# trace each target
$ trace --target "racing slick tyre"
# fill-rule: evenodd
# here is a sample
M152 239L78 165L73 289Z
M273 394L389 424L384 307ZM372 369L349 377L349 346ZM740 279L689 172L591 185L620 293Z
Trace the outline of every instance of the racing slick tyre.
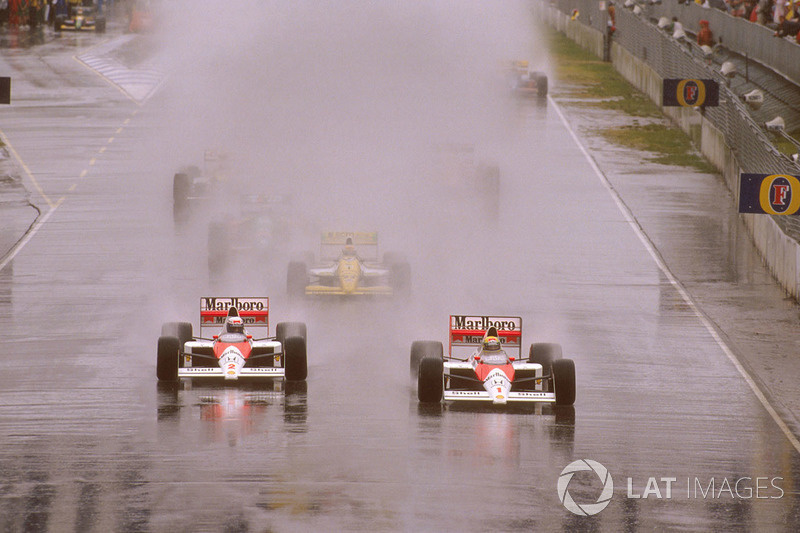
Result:
M193 330L191 322L169 322L162 325L161 336L173 336L178 338L180 343L181 349L185 344L185 343L193 339Z
M403 253L397 252L385 252L383 255L383 263L386 265L393 265L391 264L406 262L406 259Z
M575 367L573 359L558 359L553 362L552 366L554 377L554 390L556 398L556 405L563 406L574 404L576 392L575 375Z
M411 270L410 265L406 262L399 262L390 265L390 284L395 293L405 295L409 294L411 290Z
M177 173L174 175L173 186L173 203L174 217L176 220L184 218L187 213L189 198L191 190L191 179L189 175L185 173Z
M443 358L429 356L423 358L420 362L419 366L418 383L418 398L421 403L430 403L441 402L443 395Z
M288 381L302 381L306 379L307 375L307 361L306 344L305 339L299 336L291 336L285 339L284 350L284 361L285 379Z
M287 274L287 292L290 298L302 298L305 294L305 290L308 283L308 272L306 263L293 261L289 263Z
M291 260L295 262L301 262L307 264L314 264L315 260L314 253L309 251L304 251L292 256Z
M542 365L546 373L550 373L550 367L554 360L562 359L563 352L561 345L556 343L534 343L530 346L528 362L531 363L537 363Z
M294 336L301 337L307 343L307 328L305 323L301 322L279 322L276 327L276 340L280 342L283 346L284 342L290 337Z
M229 241L226 235L226 229L224 224L212 222L209 227L208 242L208 261L209 273L212 275L220 274L225 268L225 258L229 255L228 246Z
M157 363L157 377L159 381L176 381L178 378L178 371L180 356L180 342L178 338L174 336L161 336L158 340Z
M420 363L424 357L437 357L441 359L443 358L443 344L438 341L414 341L411 346L410 355L410 372L412 378L416 378L418 374Z
M534 343L530 346L528 362L541 364L543 368L543 375L552 375L552 363L557 360L562 359L562 348L560 344L554 343ZM543 381L544 391L553 392L552 380Z
M536 72L536 77L537 97L543 99L547 97L548 91L548 79L546 75L541 73Z

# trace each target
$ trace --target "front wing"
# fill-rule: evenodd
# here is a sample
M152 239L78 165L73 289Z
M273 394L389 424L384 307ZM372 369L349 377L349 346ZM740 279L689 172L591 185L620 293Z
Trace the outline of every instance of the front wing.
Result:
M555 393L550 392L528 391L520 392L508 392L507 402L556 402ZM494 401L487 391L462 391L444 390L444 401Z
M392 287L388 286L373 286L359 287L350 292L346 292L340 287L317 285L308 285L305 290L305 295L383 295L390 296L394 293Z
M493 397L486 391L464 390L451 390L445 387L442 398L446 401L494 401ZM509 391L507 401L510 402L549 402L553 403L557 400L554 392L538 391ZM541 365L537 363L517 362L513 367L518 371L535 371L537 377L542 376L543 369ZM444 365L447 372L452 369L472 369L472 364L465 362L453 362L447 361Z
M238 376L240 378L282 378L285 376L285 369L281 367L243 367ZM218 367L188 367L188 368L178 368L178 377L192 378L205 377L213 377L224 378L225 375L222 369Z

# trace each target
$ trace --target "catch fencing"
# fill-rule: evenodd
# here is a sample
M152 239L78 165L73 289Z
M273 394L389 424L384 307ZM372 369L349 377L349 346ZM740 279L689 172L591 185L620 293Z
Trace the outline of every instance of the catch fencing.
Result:
M613 37L614 42L647 65L660 79L673 78L715 79L720 85L720 101L718 107L706 107L701 115L722 134L734 160L732 169L720 169L734 172L735 176L725 176L733 193L738 198L738 172L772 174L782 173L800 175L800 166L775 148L760 125L754 121L741 97L729 89L728 80L713 63L704 59L697 48L675 39L667 32L660 29L648 19L645 12L637 14L618 3L616 7L616 31ZM600 2L593 0L556 0L550 5L568 17L577 9L579 13L576 21L606 35L608 16L606 11L600 10ZM800 216L772 216L773 221L793 240L800 242ZM794 47L790 55L800 66L800 47L786 41ZM656 96L651 90L648 94L660 105L660 87ZM715 10L702 9L704 16ZM783 39L771 39L771 43L776 44ZM654 9L662 6L650 6L646 9ZM725 13L719 12L721 16L730 18ZM715 164L722 166L718 159Z

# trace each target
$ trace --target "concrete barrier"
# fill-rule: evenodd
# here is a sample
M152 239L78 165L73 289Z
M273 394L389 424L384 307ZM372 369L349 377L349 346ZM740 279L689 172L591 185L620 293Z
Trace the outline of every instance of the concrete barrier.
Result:
M743 214L742 218L762 258L777 281L795 300L800 300L800 245L785 234L771 216ZM733 152L727 144L723 133L694 108L661 108L665 115L690 136L702 154L722 175L735 200L734 207L738 209L738 190L741 168ZM613 66L625 79L660 106L662 101L662 78L646 63L615 42L612 42L610 56ZM603 57L603 33L571 19L563 13L551 7L541 7L548 11L543 17L550 25L599 58Z

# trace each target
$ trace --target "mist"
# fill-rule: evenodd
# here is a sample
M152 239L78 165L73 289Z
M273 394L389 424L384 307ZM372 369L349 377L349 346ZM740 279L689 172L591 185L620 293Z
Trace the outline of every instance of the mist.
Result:
M290 195L292 203L291 251L318 251L320 231L378 231L380 250L404 252L412 266L413 301L392 303L380 312L397 326L403 343L413 340L410 335L445 338L449 312L484 312L453 307L469 300L479 279L497 280L501 273L486 272L486 265L474 261L475 244L493 239L503 222L482 216L479 193L445 183L436 164L436 145L463 144L475 147L475 163L487 161L500 166L503 194L510 193L508 170L513 169L518 103L510 97L502 66L510 60L527 59L536 70L548 71L546 54L538 41L530 7L524 1L348 2L272 2L244 0L220 3L208 0L163 3L158 35L161 67L170 77L159 99L161 164L172 171L189 163L201 164L204 149L213 148L230 153L232 179L226 185L230 202L241 193ZM273 263L268 296L283 297L287 256ZM222 216L218 211L192 223L196 242L204 241L209 217ZM211 285L221 292L253 293L244 282ZM262 266L245 262L239 270L246 272ZM309 309L300 309L294 319L303 319ZM432 324L426 332L418 330L420 323ZM347 320L353 324L361 320L357 314ZM498 312L497 303L486 312Z

